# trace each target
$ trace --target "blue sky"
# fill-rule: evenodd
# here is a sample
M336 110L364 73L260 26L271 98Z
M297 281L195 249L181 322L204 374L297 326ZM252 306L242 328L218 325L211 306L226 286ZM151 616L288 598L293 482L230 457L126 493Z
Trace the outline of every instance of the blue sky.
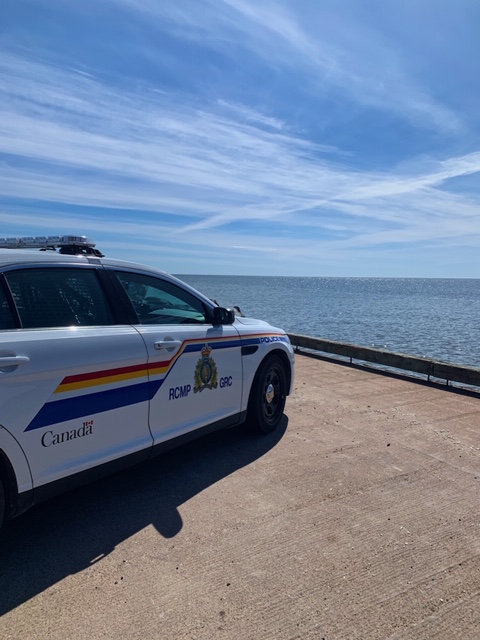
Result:
M480 9L477 0L117 0L3 0L0 31L0 236L76 233L93 237L106 255L147 263L175 273L343 276L479 277L480 215Z

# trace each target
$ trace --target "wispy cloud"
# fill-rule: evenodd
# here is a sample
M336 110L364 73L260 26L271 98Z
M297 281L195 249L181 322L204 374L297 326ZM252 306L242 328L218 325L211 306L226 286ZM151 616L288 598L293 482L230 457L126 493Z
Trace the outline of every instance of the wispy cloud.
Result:
M18 159L13 163L5 160L0 182L3 195L21 194L25 197L82 204L123 208L139 208L198 216L202 219L187 230L225 225L237 220L279 220L313 208L327 208L333 203L348 213L347 203L415 193L429 186L437 186L452 178L480 171L480 152L434 162L427 173L418 165L411 174L359 172L340 165L336 151L326 157L328 150L291 133L283 133L280 126L264 128L269 119L241 106L229 105L230 118L220 113L211 105L211 111L178 106L157 98L147 91L141 95L120 94L92 79L81 79L72 84L70 74L13 59L12 72L3 74L4 100L0 109L1 123L0 153ZM368 217L375 219L377 209L373 206Z
M385 35L379 24L375 29L367 16L377 9L374 2L366 4L364 14L359 14L351 4L342 12L339 6L335 11L329 3L323 11L314 0L301 0L296 4L266 0L225 0L221 2L203 1L201 13L197 11L198 3L188 0L180 5L172 3L159 3L154 0L119 0L138 15L158 20L158 30L175 29L184 37L197 42L207 42L209 46L223 52L233 46L250 51L273 69L291 69L312 94L340 92L354 103L390 112L420 127L437 130L454 132L464 127L461 118L455 111L438 101L425 85L418 80L406 48L399 49L399 43Z

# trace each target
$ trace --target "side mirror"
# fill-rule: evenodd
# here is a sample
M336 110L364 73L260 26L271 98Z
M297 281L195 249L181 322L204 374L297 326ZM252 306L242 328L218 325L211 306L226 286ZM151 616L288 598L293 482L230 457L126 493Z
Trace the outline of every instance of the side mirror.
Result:
M215 307L213 310L213 325L226 325L233 324L235 320L235 314L234 310L221 307Z

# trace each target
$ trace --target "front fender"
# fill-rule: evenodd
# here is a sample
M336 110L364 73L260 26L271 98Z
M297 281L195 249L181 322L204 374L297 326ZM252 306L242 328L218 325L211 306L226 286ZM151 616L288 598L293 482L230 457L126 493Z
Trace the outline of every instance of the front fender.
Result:
M291 394L293 390L294 376L294 362L295 358L293 350L289 343L285 343L277 342L272 350L271 344L260 344L258 351L253 354L244 356L242 361L244 381L242 400L242 410L247 410L251 390L255 375L264 360L271 355L279 355L284 362L287 375L287 395Z

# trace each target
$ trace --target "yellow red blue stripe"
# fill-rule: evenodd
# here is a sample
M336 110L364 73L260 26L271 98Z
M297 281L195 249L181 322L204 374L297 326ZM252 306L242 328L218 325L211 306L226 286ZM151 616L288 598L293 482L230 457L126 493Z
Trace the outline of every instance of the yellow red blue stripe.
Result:
M129 366L84 373L65 377L54 392L54 399L44 405L24 431L30 431L58 423L148 401L153 398L168 376L181 356L185 353L200 352L206 342L215 350L255 344L259 344L263 341L272 339L285 342L289 339L282 333L257 333L235 338L193 339L185 340L177 353L171 358ZM59 397L63 393L87 390L91 393L83 393L66 398ZM94 391L94 389L114 384L120 386Z

